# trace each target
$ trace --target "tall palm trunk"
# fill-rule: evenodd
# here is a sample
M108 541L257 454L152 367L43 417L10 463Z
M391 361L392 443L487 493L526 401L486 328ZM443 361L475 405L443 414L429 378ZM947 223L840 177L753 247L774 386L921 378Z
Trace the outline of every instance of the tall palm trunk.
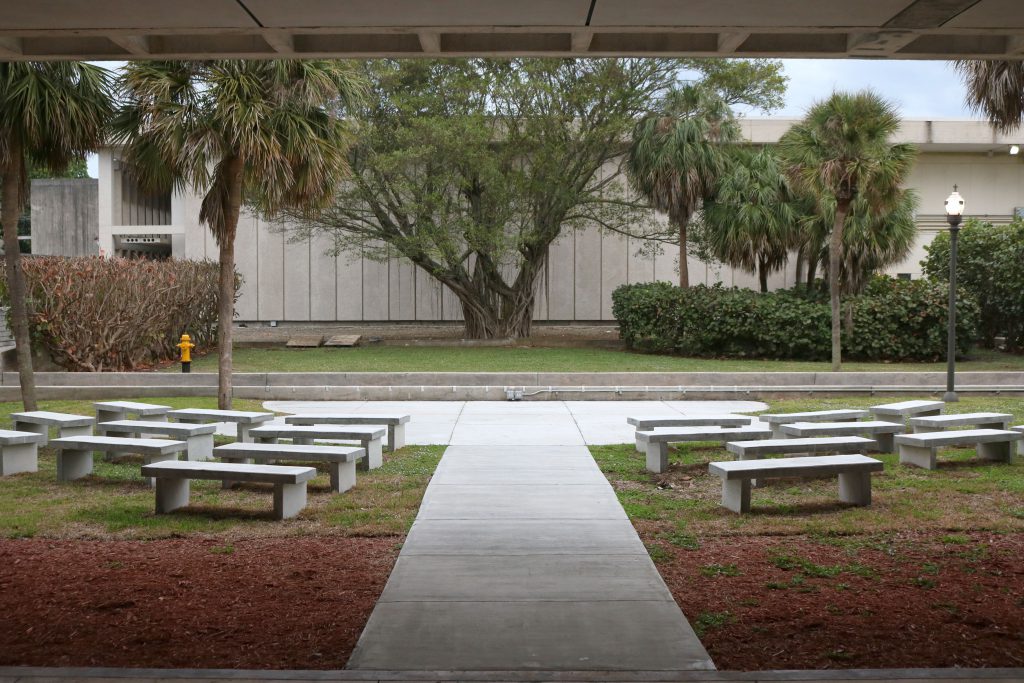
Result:
M763 259L759 259L758 268L759 284L761 293L766 293L769 291L768 286L768 269L766 261Z
M679 222L679 286L685 289L689 287L687 255L687 243L688 215Z
M229 163L227 178L229 185L229 201L225 217L225 223L219 241L218 347L219 351L218 374L218 408L223 409L232 409L232 356L235 283L235 259L234 246L242 198L242 174L244 163L240 157L234 157Z
M23 406L26 411L37 410L36 392L34 378L26 296L26 287L21 264L18 234L18 221L21 210L21 180L24 157L20 141L14 136L8 141L10 162L3 171L0 216L2 224L8 291L11 309L10 320L16 346L16 353Z
M831 347L832 371L839 371L841 367L841 331L842 319L840 289L840 275L844 227L846 218L850 210L851 199L845 198L837 200L834 224L831 235L829 249L829 283L831 310Z

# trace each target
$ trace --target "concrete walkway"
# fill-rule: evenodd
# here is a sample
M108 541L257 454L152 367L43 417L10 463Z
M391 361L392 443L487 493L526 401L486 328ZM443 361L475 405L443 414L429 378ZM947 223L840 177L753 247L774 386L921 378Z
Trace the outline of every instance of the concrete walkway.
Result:
M347 666L353 670L429 671L677 671L710 669L714 666L665 586L609 484L584 445L583 428L566 403L464 404L457 411L447 449L425 495L421 508L392 574ZM621 404L591 413L590 430L599 434L602 425L623 424L629 408Z

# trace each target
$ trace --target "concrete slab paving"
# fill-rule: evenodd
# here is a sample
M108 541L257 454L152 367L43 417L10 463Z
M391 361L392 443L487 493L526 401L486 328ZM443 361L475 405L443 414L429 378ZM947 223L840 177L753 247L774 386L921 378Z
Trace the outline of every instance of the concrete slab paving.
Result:
M445 486L442 493L439 487L430 487L425 495L417 519L627 519L625 513L607 485L587 486L563 486L559 485L525 486L496 484L471 486L463 485ZM493 474L489 478L501 479Z
M487 557L495 556L536 555L569 555L573 556L597 554L606 556L629 555L648 557L647 550L631 526L624 525L618 520L560 520L557 525L546 519L530 520L459 520L417 520L400 553L403 557L417 555L441 555L445 556L472 555Z
M649 671L713 669L713 664L673 601L544 602L521 601L517 602L378 602L346 668L352 669L446 671L483 670Z

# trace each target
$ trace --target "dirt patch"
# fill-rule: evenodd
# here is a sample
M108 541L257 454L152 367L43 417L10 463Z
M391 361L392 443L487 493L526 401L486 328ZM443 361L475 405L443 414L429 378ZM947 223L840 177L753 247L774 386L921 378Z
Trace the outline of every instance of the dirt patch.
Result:
M658 563L659 570L719 669L733 670L937 667L1024 667L1024 534L914 534L822 540L805 537L723 537L674 539L658 524L637 524Z
M0 540L0 610L5 625L0 631L0 665L192 668L336 669L344 666L393 566L402 537L375 538L310 537L229 541L206 539L179 539L144 542L104 541Z

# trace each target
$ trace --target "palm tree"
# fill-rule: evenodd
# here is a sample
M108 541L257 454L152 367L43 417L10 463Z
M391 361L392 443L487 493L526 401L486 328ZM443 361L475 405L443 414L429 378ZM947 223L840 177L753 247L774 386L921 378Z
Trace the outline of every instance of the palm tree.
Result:
M793 126L780 140L779 151L789 174L799 188L815 197L819 211L834 201L834 218L829 239L829 285L832 320L832 369L837 372L841 367L841 268L843 255L844 229L854 201L860 199L874 211L881 212L895 205L901 196L901 184L912 166L915 150L910 144L890 144L889 139L901 125L898 114L892 105L870 90L857 93L834 93L828 100L814 104L803 121Z
M679 285L688 288L687 247L687 230L691 219L703 202L713 193L716 182L726 169L727 157L723 145L740 139L739 128L729 107L714 91L695 85L687 85L668 94L657 109L644 118L636 125L626 159L626 168L633 188L647 199L656 209L667 213L670 221L677 227L679 236Z
M286 60L266 61L222 60L201 62L165 61L129 63L121 79L125 104L114 121L115 141L123 143L122 159L143 187L153 190L186 187L203 196L199 219L210 228L218 244L220 264L218 326L219 364L218 405L223 409L231 406L232 332L236 284L234 245L239 216L243 202L270 219L285 207L313 212L329 201L346 168L348 129L338 114L362 92L362 82L352 67L342 62Z
M0 63L0 183L2 190L0 205L8 296L11 308L11 324L16 346L22 400L25 410L37 410L24 275L21 268L17 229L26 194L29 166L46 167L53 173L63 173L70 163L98 146L112 110L111 80L107 71L99 66L76 62L21 62L17 63Z
M991 123L1002 132L1008 132L1018 127L1024 119L1024 63L1018 60L1012 61L993 61L961 60L954 63L967 87L968 102L974 110L984 113Z
M713 198L705 202L703 213L705 235L711 252L719 261L758 274L762 293L768 291L767 277L770 273L781 269L787 263L794 240L799 215L794 204L794 197L787 177L783 173L774 149L766 146L758 150L743 148L737 149L727 171L719 181Z

